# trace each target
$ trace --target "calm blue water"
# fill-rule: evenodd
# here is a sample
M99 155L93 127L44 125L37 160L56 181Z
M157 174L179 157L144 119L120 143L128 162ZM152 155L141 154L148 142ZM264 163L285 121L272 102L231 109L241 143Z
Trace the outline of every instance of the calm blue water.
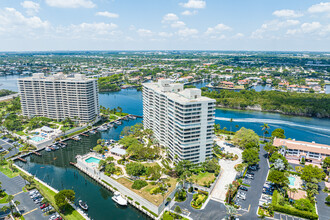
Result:
M256 85L258 86L254 86L250 89L253 89L258 92L263 91L267 91L272 90L272 87L268 85Z

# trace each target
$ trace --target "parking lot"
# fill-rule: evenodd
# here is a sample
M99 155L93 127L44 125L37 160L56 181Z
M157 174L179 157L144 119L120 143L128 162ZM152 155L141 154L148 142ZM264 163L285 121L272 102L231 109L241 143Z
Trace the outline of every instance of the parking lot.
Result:
M9 153L5 155L5 158L7 158L16 154L19 152L19 149L11 144L11 143L6 141L2 139L0 139L0 147L1 147L6 150L8 151L9 148L12 148L11 152L10 150Z
M249 172L253 175L253 179L245 178L243 182L244 183L250 185L250 187L247 187L249 191L239 190L239 194L244 193L245 195L245 200L240 198L236 198L235 200L236 204L240 205L242 210L246 212L239 218L242 219L257 219L257 215L256 214L263 189L264 183L265 183L268 171L267 154L265 150L263 149L263 145L261 145L260 148L259 156L260 160L259 163L259 167L256 171L250 170Z
M14 197L14 201L19 201L21 205L18 205L18 208L25 219L36 219L40 220L45 219L49 219L49 216L44 216L44 214L40 208L38 204L36 204L30 196L28 192L24 192L22 188L26 185L25 180L19 176L12 178L7 177L7 176L0 172L0 178L2 183L2 187L5 191L7 194L15 196Z
M274 217L274 219L285 220L305 220L305 219L297 217L284 214L280 213L276 213L275 211L273 219Z

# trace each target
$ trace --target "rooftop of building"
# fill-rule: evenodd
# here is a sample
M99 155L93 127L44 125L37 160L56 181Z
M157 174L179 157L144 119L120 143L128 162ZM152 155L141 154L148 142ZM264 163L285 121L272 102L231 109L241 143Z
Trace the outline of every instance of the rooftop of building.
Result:
M215 102L215 100L201 95L201 90L197 88L190 88L184 89L184 85L180 83L171 83L171 81L167 79L162 79L157 82L149 83L145 83L142 85L157 92L165 94L167 97L180 103L195 102Z
M295 149L300 150L317 153L326 154L330 155L330 146L328 145L315 143L313 142L308 142L292 140L285 139L275 138L273 144L275 146L285 146L289 149Z
M73 77L69 77L69 76L62 73L57 73L52 75L46 76L45 77L44 73L35 73L30 77L19 78L18 81L56 81L75 82L83 82L92 81L96 81L96 79L88 78L85 75L81 74L74 74Z

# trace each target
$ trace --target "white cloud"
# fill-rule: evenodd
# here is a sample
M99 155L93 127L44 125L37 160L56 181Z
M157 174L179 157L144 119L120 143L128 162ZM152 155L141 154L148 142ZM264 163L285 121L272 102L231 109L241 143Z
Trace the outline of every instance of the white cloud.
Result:
M44 30L50 27L50 25L48 21L42 21L39 17L35 16L30 17L26 17L21 13L15 9L13 8L5 8L4 10L0 10L0 35L2 31L4 33L2 34L22 35L20 34L29 35L31 32L32 34L37 30Z
M278 20L272 20L263 24L262 24L261 28L257 29L256 31L252 32L251 36L252 38L261 39L263 38L265 33L268 32L272 32L279 31L281 30L289 27L298 25L300 22L297 20L293 20L289 19L289 20L282 21ZM275 35L270 36L273 37L275 37Z
M317 30L321 28L322 25L318 22L312 22L310 23L303 23L301 26L301 28L302 32L307 33L309 33Z
M206 7L206 2L202 0L188 0L188 2L187 3L183 3L179 4L186 8L189 8L202 9Z
M186 10L181 13L181 14L186 16L195 15L197 14L197 10L189 11L191 10Z
M153 32L151 30L145 29L138 29L137 32L141 37L149 37L153 35Z
M40 7L39 3L38 3L31 1L25 1L21 3L21 6L27 10L27 12L26 10L27 14L31 16L37 13L38 13L38 12L40 8Z
M118 14L109 12L108 11L104 11L102 12L97 12L96 14L97 16L101 16L111 18L117 18L120 16Z
M240 39L244 37L244 34L240 33L238 33L232 37L235 39Z
M321 2L321 3L313 5L308 9L308 12L313 13L330 13L330 2Z
M302 13L298 13L293 10L285 9L281 10L277 10L273 12L273 16L274 15L278 17L293 18L295 18L303 16L303 14Z
M173 28L184 28L185 27L185 23L181 21L176 21L172 23L171 26Z
M215 34L219 33L223 31L227 31L232 29L232 28L224 24L220 23L221 24L218 24L214 27L209 27L205 33L205 34L209 35L211 34Z
M177 15L173 13L169 13L164 16L162 21L163 23L175 21L179 19Z
M86 8L94 8L96 5L90 0L46 0L46 2L49 6L53 7L64 8L77 8L81 7Z
M177 33L179 36L186 37L198 34L198 30L197 29L189 28L183 28L185 29L180 29Z
M105 35L110 33L115 29L117 28L117 25L112 23L107 23L101 22L99 23L82 23L78 25L71 25L71 29L75 32L83 33L81 32L88 33L94 33L98 35Z
M165 32L161 32L157 34L162 37L167 37L165 38L170 37L174 36L173 35L172 33Z
M313 22L309 23L302 23L300 27L295 29L291 29L287 30L286 34L290 35L294 35L303 34L303 35L310 34L315 35L319 34L322 35L326 34L327 31L325 31L327 27L322 28L322 25L318 22Z

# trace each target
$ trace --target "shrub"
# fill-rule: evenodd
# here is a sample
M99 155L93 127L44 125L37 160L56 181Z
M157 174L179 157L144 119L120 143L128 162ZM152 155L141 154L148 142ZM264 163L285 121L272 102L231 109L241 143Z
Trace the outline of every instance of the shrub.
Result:
M135 204L140 205L140 203L136 201L135 200Z
M185 190L183 189L179 190L175 193L175 201L180 202L182 202L186 200L187 194Z
M176 206L174 210L174 211L178 213L182 213L182 211L180 207L178 206Z
M144 187L148 185L148 183L146 181L142 180L135 180L132 186L133 189L135 189L139 190Z
M190 187L188 190L188 192L191 192L189 193L193 192L193 187Z
M127 197L128 199L132 201L133 199L131 197Z
M160 187L156 186L158 187L155 187L150 190L150 194L154 195L155 194L161 193L161 191Z
M147 208L144 206L141 207L156 217L157 217L159 216L155 213L151 211Z

